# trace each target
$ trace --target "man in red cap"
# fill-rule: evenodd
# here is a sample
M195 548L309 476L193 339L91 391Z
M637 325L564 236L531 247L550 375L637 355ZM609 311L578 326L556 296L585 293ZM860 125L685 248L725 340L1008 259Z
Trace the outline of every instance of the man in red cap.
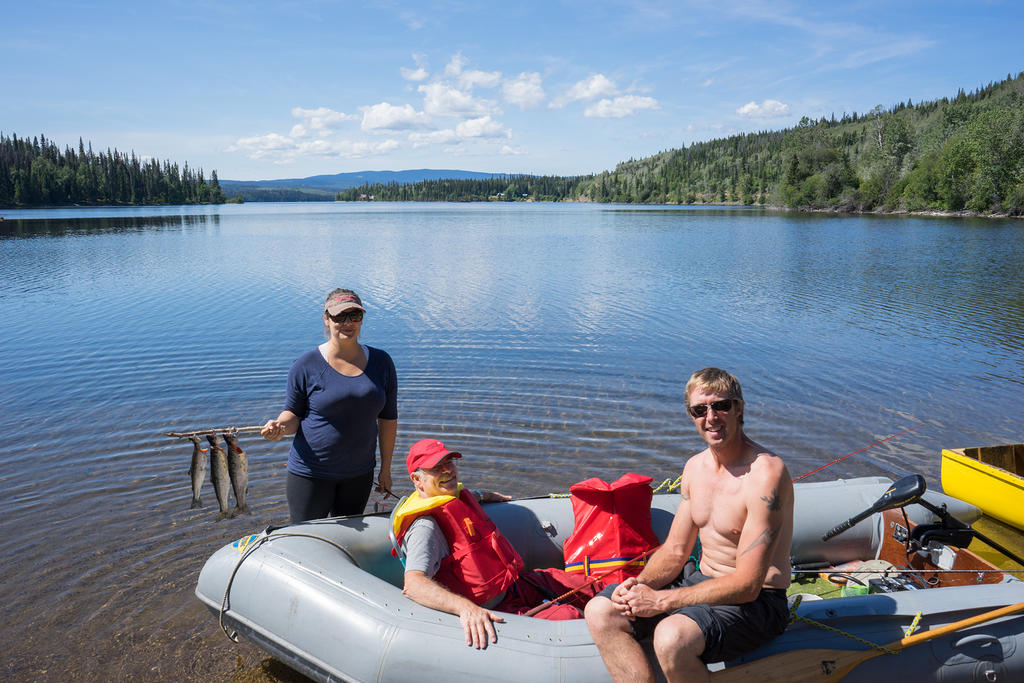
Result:
M467 645L480 649L497 639L494 622L504 622L498 611L522 614L550 599L578 588L566 604L554 604L534 615L546 619L578 619L587 600L595 595L600 586L588 585L587 577L557 569L524 570L523 560L482 509L479 502L501 502L511 498L495 492L472 492L459 483L455 460L462 457L461 453L449 450L437 439L424 439L411 446L406 462L416 492L401 501L392 515L392 535L405 565L404 594L421 605L459 616L465 632Z

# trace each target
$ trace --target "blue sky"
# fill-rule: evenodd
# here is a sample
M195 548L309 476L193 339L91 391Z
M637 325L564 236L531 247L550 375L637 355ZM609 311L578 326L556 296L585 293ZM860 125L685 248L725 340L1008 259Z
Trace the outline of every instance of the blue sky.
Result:
M790 127L802 118L867 112L875 106L951 96L1024 71L1024 8L1018 2L876 1L831 2L726 0L704 2L568 1L489 3L477 0L369 1L59 1L5 2L0 60L0 133L31 137L41 133L63 147L85 139L96 151L111 148L217 171L221 179L254 180L369 170L428 168L569 175L610 170L618 162L732 134Z

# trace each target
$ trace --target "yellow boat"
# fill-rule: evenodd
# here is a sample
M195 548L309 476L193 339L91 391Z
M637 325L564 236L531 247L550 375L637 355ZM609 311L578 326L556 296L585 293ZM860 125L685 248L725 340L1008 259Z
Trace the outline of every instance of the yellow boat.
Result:
M943 449L941 464L941 481L944 493L977 506L988 516L1024 531L1024 444L1019 444L957 449Z

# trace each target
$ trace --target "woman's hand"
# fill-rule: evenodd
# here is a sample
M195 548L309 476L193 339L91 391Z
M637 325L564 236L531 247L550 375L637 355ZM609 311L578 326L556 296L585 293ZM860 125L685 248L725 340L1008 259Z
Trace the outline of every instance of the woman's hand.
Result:
M261 428L260 434L266 439L272 441L279 441L283 436L296 433L300 420L295 414L289 411L285 410L275 419L268 420L266 424Z
M270 441L278 441L284 436L285 430L285 425L280 421L272 419L267 421L260 431L261 436Z
M280 420L267 420L263 428L259 430L260 436L269 441L280 441L281 437L285 435L286 424Z
M392 493L392 477L390 471L382 469L381 470L378 477L378 482L375 490L379 493L384 492Z

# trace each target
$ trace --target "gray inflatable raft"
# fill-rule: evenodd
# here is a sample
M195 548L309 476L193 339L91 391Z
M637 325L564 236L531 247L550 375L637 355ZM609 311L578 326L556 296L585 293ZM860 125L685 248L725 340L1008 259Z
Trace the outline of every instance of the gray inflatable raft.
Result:
M604 681L609 677L583 620L553 622L508 614L497 627L498 642L481 651L467 647L458 617L420 606L402 595L403 566L391 555L387 514L328 519L294 525L245 537L218 550L202 568L195 594L217 615L226 631L237 632L292 667L320 681ZM935 628L1024 599L1024 583L1006 576L997 584L935 588L802 602L796 612L848 635L797 622L771 644L743 658L745 662L789 650L808 648L862 649L851 635L880 645L896 641L919 612L922 628ZM1024 681L1024 616L1016 615L938 638L894 656L879 656L864 662L844 679L850 683ZM875 513L826 544L820 540L826 531L870 507L892 482L882 477L796 485L796 514L792 555L796 564L836 564L878 556L886 532L882 513ZM531 567L562 565L562 543L573 531L573 517L569 498L538 498L486 505L487 512ZM677 495L654 495L651 522L660 539L666 537L678 499ZM927 493L924 497L969 524L980 516L976 508L941 494ZM933 522L935 516L916 504L905 509L914 523ZM711 664L712 673L727 665Z

